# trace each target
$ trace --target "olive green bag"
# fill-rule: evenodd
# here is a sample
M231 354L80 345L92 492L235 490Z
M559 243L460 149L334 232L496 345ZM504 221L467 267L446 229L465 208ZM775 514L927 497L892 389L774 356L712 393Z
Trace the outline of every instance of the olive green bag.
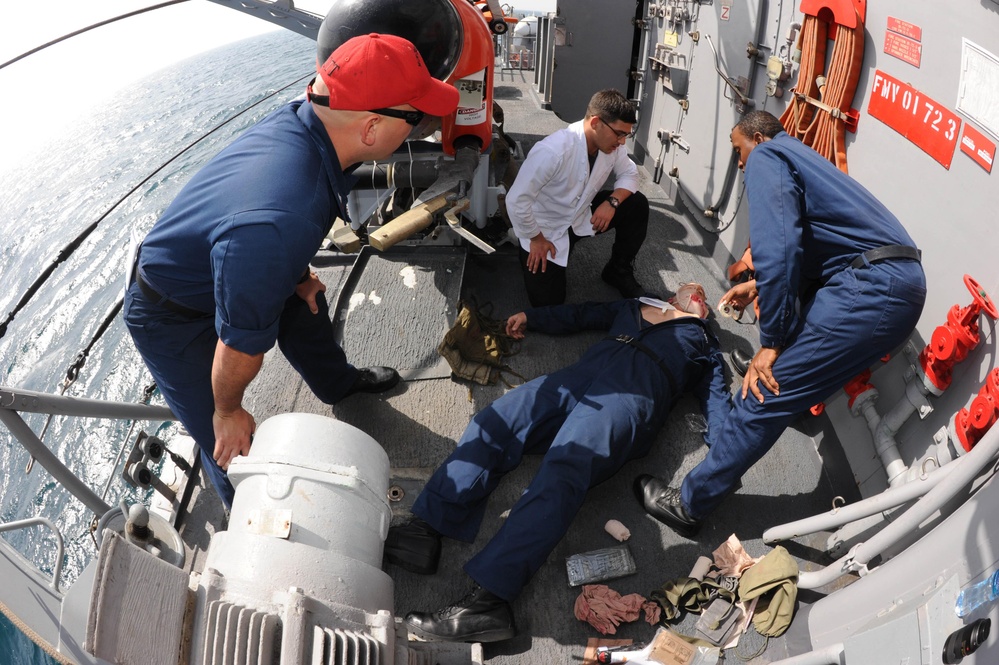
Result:
M460 302L456 321L438 346L437 351L448 363L456 377L485 385L493 385L501 378L508 386L512 385L502 375L506 372L523 380L522 376L510 368L503 359L519 352L519 343L505 333L505 322L490 318L491 307L480 308L473 302Z

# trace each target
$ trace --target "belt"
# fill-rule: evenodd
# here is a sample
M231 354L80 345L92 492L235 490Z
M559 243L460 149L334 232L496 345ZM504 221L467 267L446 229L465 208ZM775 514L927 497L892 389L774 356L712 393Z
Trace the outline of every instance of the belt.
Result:
M211 314L202 311L187 307L176 302L166 298L152 287L142 278L141 274L136 268L135 279L140 289L147 299L154 303L167 309L187 319L194 319L207 317Z
M620 342L628 345L640 351L651 358L658 365L665 375L670 387L671 395L677 396L677 388L676 381L672 372L663 360L647 346L633 337L623 333L616 336L608 336L604 339Z
M853 269L859 269L876 262L899 258L920 261L921 257L921 251L911 246L899 245L889 245L868 250L854 259L850 265Z

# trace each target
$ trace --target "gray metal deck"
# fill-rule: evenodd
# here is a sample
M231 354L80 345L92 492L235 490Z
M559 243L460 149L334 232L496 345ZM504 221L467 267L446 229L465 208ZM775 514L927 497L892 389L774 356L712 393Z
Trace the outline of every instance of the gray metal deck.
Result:
M678 482L706 453L700 434L690 429L685 416L699 412L695 399L687 397L677 408L650 456L630 463L614 478L593 490L568 534L514 606L520 634L513 641L485 646L486 659L495 665L581 662L587 640L600 634L572 616L573 604L580 590L567 586L566 556L616 544L602 529L607 519L617 518L632 531L628 544L638 565L637 574L607 583L618 592L647 594L669 580L686 575L699 555L708 555L734 532L753 556L770 551L759 538L766 527L826 511L837 494L850 501L859 496L838 444L823 437L825 418L806 416L786 432L774 449L744 477L742 490L728 499L694 540L683 539L645 515L630 491L634 476L650 472ZM506 386L472 387L432 372L405 382L385 395L356 395L331 409L317 401L277 351L270 352L246 402L259 423L273 414L291 411L332 415L367 432L386 449L401 486L408 490L401 506L411 502L420 482L448 455L473 414L502 394ZM407 325L406 354L422 355L426 367L454 312L453 281L418 269L418 289L427 290L417 300L402 281L398 256L369 258L381 281L371 286L390 306L372 308L346 332L349 355L374 364L408 361L399 357L399 328ZM640 169L652 210L649 235L636 263L637 276L644 286L667 297L685 280L703 283L711 301L716 301L727 287L720 261L713 258L716 238L685 219L664 190L652 182L647 171ZM470 583L460 567L496 530L502 514L512 506L538 466L536 458L528 458L494 493L478 540L473 546L446 540L440 573L430 579L389 566L396 588L396 615L437 608L463 595ZM505 244L492 256L470 249L465 263L462 295L493 304L496 319L527 307L513 245ZM564 123L541 107L530 81L531 72L497 71L496 97L506 114L505 132L528 148ZM567 337L529 336L510 365L529 379L573 362L599 335L595 333ZM610 252L611 236L578 244L569 269L569 301L613 299L619 295L598 278ZM757 337L755 327L712 315L712 324L725 348L754 349ZM767 647L749 663L768 663L785 655L784 640L766 641L751 629L737 650L745 656ZM825 562L819 550L806 542L785 544L804 567ZM331 303L347 278L348 266L321 268ZM616 637L647 641L655 630L641 621L621 626ZM676 626L682 632L693 625L696 615ZM815 600L815 594L802 592L798 601Z

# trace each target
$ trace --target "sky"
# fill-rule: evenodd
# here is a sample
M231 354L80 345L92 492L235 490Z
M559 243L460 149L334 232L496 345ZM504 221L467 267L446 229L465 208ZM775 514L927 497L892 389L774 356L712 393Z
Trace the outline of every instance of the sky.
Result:
M4 170L28 154L43 133L72 122L73 113L85 112L110 98L119 89L173 63L234 41L282 28L206 0L193 0L120 21L69 39L0 69L0 170ZM21 2L4 2L0 31L0 64L60 36L100 21L144 7L158 4L157 0L32 0ZM524 11L555 11L556 0L518 0L502 4ZM330 0L296 0L295 7L325 16ZM57 92L60 102L53 101L52 94Z

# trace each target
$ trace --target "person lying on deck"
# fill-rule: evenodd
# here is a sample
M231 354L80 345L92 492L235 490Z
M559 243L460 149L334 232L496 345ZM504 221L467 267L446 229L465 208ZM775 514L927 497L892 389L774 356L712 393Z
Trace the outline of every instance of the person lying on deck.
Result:
M610 478L629 460L646 456L674 405L688 391L700 398L708 423L707 442L727 412L730 401L718 341L701 316L708 316L701 286L691 284L694 297L680 298L676 307L648 297L611 302L560 305L531 309L511 316L506 323L507 334L522 339L526 330L562 335L584 330L607 330L609 335L592 346L576 363L511 390L474 416L452 454L436 471L413 505L414 520L389 530L384 552L388 561L418 574L435 574L441 551L441 535L473 543L483 518L487 500L504 475L518 466L524 454L544 454L539 470L495 536L463 568L473 581L471 593L446 608L431 612L410 612L405 619L409 631L428 640L490 642L512 638L516 633L511 604L561 540L592 487Z

